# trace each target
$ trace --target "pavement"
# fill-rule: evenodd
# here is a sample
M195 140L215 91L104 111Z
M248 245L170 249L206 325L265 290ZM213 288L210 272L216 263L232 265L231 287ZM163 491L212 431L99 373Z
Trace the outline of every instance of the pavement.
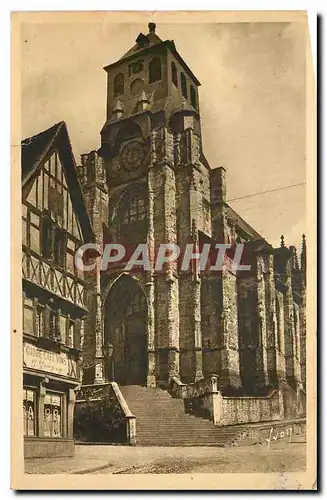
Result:
M203 473L290 472L304 471L306 467L306 446L303 438L298 437L296 441L290 443L283 441L271 443L269 448L267 443L250 446L244 446L227 448L215 447L137 447L106 445L75 445L75 457L66 458L25 459L25 474L32 474L138 474Z

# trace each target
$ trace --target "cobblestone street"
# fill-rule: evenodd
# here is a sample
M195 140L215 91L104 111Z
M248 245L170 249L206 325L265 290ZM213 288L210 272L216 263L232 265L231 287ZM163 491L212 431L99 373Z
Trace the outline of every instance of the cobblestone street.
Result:
M137 447L96 445L76 446L75 456L71 458L43 459L29 459L25 461L25 473L32 474L54 474L58 473L89 474L134 474L201 473L268 472L295 472L305 470L305 444L302 439L297 442L290 443L284 442L272 443L269 451L267 444L245 447L224 448L212 447Z

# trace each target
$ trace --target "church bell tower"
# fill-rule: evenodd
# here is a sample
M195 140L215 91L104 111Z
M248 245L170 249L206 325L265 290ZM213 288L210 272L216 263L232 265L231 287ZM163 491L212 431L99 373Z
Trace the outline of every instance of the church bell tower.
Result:
M140 33L136 39L136 44L117 61L104 68L107 74L107 118L101 132L101 147L99 152L104 162L109 190L109 221L106 230L111 241L118 241L128 246L147 242L151 258L151 270L142 271L132 279L138 279L146 297L146 346L145 361L147 385L166 385L174 375L187 383L203 378L203 366L201 324L201 279L198 271L194 268L184 271L179 270L176 262L167 265L160 271L154 270L154 258L160 243L176 243L183 249L190 242L197 246L199 232L211 238L210 168L202 152L198 89L200 82L176 50L174 42L170 40L162 41L156 33L156 25L149 22L149 34ZM105 319L105 342L112 343L117 352L123 352L116 344L125 334L111 332L113 319ZM123 373L126 360L115 360ZM113 307L109 300L110 292L104 310L109 311ZM102 281L109 285L116 276L112 275ZM214 361L210 371L218 369Z

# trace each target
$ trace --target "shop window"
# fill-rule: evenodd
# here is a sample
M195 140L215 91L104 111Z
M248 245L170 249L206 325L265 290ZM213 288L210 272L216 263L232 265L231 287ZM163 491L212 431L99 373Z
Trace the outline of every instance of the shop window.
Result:
M124 75L123 73L119 73L115 76L114 81L114 96L116 97L122 95L124 92Z
M35 335L34 326L34 308L32 299L25 297L24 301L23 318L23 332L26 334Z
M181 87L183 96L187 99L187 83L186 78L184 73L182 71L181 76Z
M44 405L44 437L58 438L62 437L62 395L58 394L47 392L45 396Z
M23 418L24 432L24 436L36 436L36 391L28 388L23 388Z
M196 109L197 109L197 105L196 94L195 88L191 85L190 86L190 98L192 106Z
M155 58L150 61L149 66L149 83L153 83L161 80L161 62L160 58Z
M171 65L172 83L173 81L174 85L178 86L178 79L177 68L174 62L172 62Z

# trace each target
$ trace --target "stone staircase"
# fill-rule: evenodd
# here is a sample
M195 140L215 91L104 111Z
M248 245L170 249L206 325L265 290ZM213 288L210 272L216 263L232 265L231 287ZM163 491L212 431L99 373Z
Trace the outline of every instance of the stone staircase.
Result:
M281 422L226 426L218 427L208 420L185 413L183 400L172 398L167 391L157 388L149 388L138 386L120 386L121 391L131 411L136 417L136 441L139 446L226 446L247 444L264 441L268 437L271 426L285 425L287 422ZM252 429L249 434L249 428Z

